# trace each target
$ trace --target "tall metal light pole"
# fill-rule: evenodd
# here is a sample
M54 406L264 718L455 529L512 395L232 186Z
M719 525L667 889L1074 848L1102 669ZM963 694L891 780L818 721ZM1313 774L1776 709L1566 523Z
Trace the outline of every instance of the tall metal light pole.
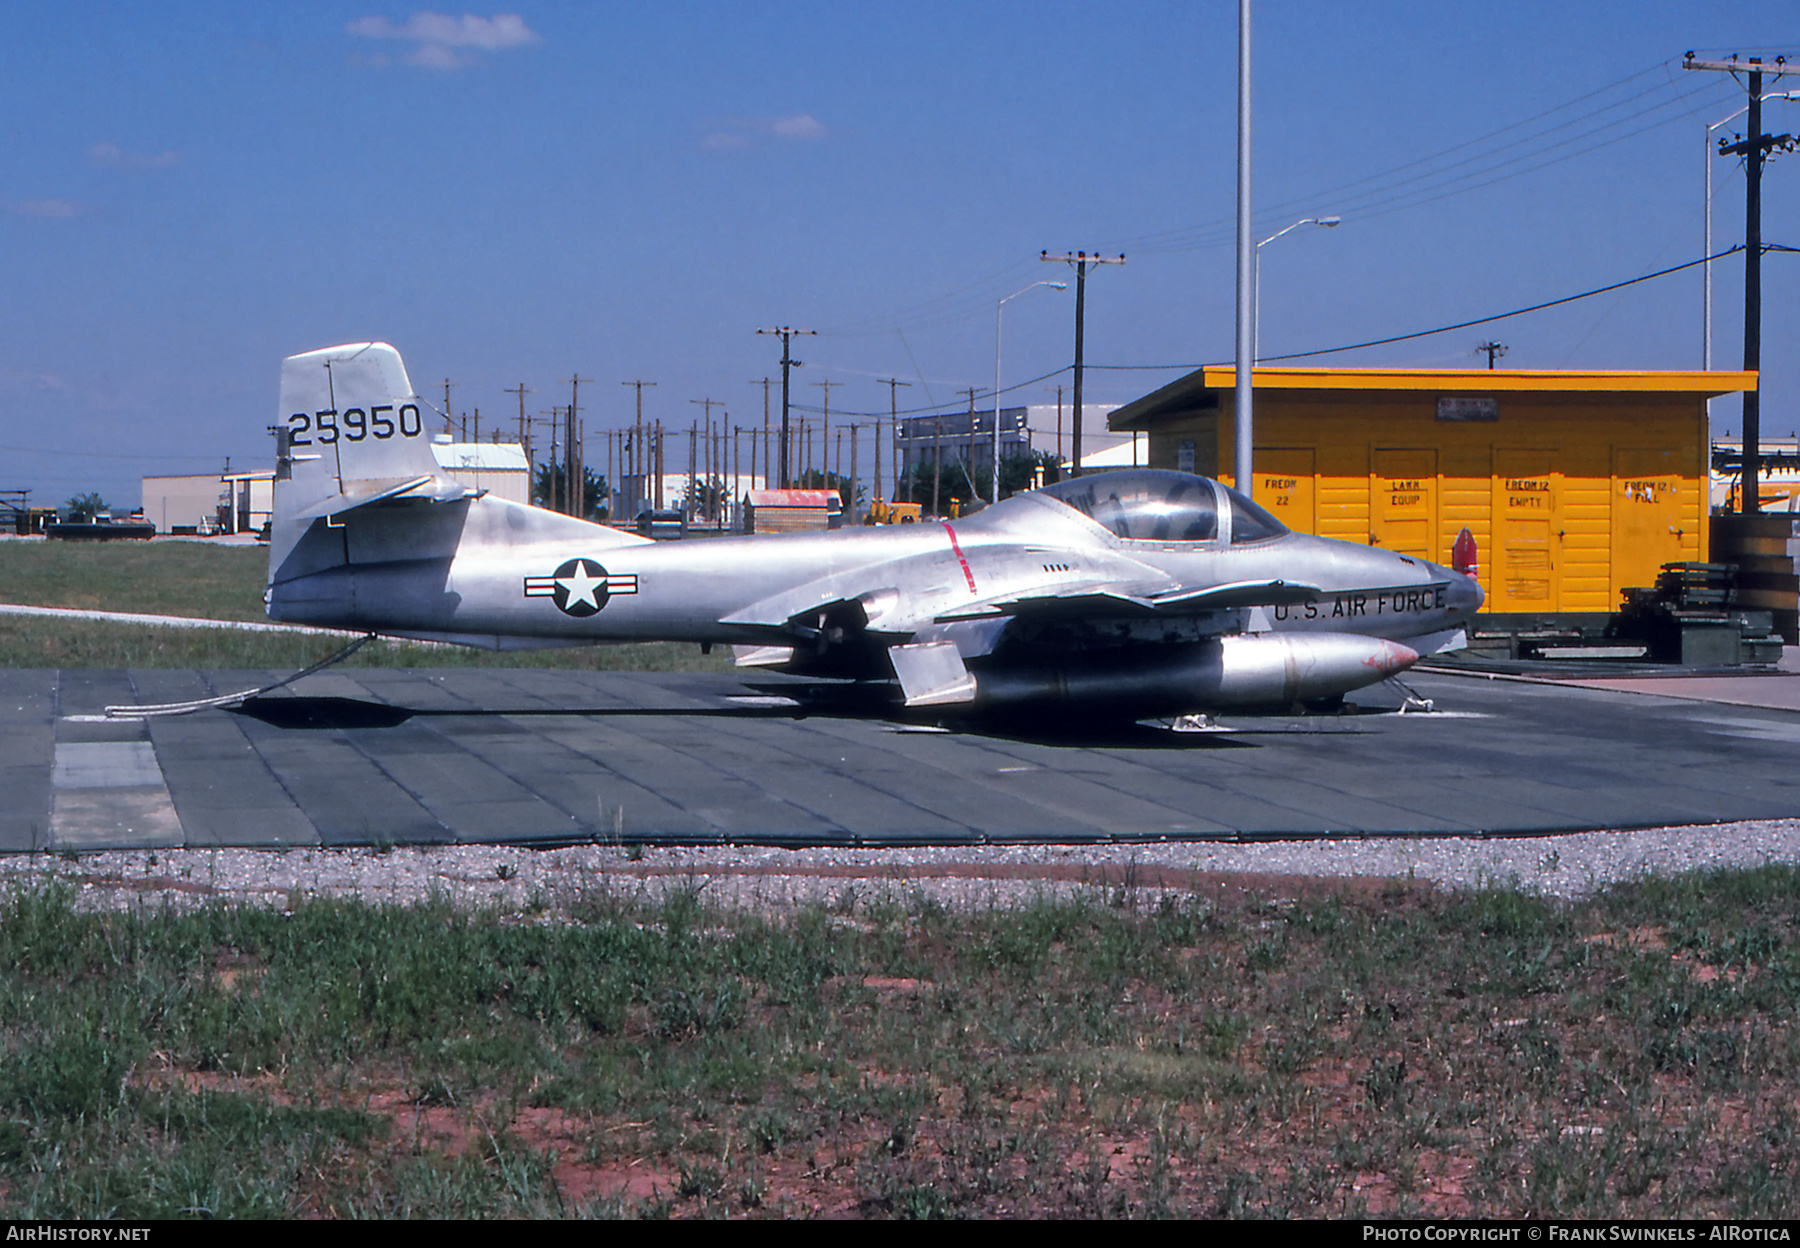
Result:
M1006 302L1040 286L1058 290L1067 290L1067 283L1047 281L1035 282L998 300L996 314L996 353L994 393L994 424L992 434L992 503L1000 500L1000 409L1001 377L1001 313Z
M1234 471L1236 487L1249 497L1252 471L1254 326L1253 281L1254 252L1251 229L1251 0L1239 0L1237 203L1236 339L1234 389Z
M1286 227L1255 245L1253 261L1252 304L1252 365L1260 356L1260 254L1261 248L1303 225L1315 225L1332 229L1342 223L1338 215L1318 218L1304 218Z

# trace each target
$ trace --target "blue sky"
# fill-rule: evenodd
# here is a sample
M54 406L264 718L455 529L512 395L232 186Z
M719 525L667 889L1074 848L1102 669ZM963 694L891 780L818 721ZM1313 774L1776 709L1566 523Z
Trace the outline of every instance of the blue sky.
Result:
M590 430L631 419L630 379L647 379L646 414L685 428L705 398L723 401L733 424L761 426L761 377L777 373L778 346L755 328L787 323L820 331L797 346L796 398L815 407L827 379L834 411L887 410L886 376L912 381L902 404L956 406L959 387L992 387L994 301L1031 281L1068 275L1037 260L1041 249L1125 252L1129 262L1089 279L1089 364L1169 367L1229 359L1233 348L1235 3L523 4L464 12L350 4L12 2L0 56L0 104L9 120L0 175L0 484L51 503L88 489L134 504L141 475L265 463L282 356L368 337L395 343L423 392L448 375L455 409L515 419L520 381L533 414L568 400L561 379L579 371ZM1254 21L1258 237L1305 216L1342 215L1337 230L1300 229L1264 251L1263 354L1310 350L1466 320L1633 277L1701 255L1703 132L1744 98L1727 75L1683 72L1682 52L1800 55L1800 14L1791 3L1258 2ZM1503 367L1698 368L1702 286L1695 270L1541 314L1315 362L1458 367L1485 337L1510 345ZM1800 329L1793 312L1800 256L1766 258L1764 431L1800 428ZM1071 357L1073 291L1036 290L1007 304L1004 386L1064 367ZM1764 237L1800 247L1800 154L1768 165ZM1716 365L1741 361L1742 263L1736 257L1716 270ZM1090 372L1089 399L1123 403L1179 375L1168 367L1118 367ZM1715 158L1718 246L1741 242L1743 179L1735 162ZM1800 104L1772 103L1766 128L1800 131ZM1720 431L1735 431L1735 402L1717 405ZM1065 374L1015 392L1036 402Z

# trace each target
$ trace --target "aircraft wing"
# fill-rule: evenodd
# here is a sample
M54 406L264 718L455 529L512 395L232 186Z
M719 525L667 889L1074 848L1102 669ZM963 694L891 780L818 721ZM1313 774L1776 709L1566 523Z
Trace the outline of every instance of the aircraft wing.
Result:
M822 619L848 609L869 631L903 638L933 625L1016 617L1039 618L1146 619L1199 615L1213 611L1304 602L1321 596L1319 586L1272 579L1205 585L1187 584L1146 563L1128 557L1081 554L1084 573L1050 584L1022 584L1015 572L1010 588L973 600L963 593L964 577L945 567L947 551L928 553L870 567L846 569L787 589L730 613L718 622L792 637L811 638ZM1026 550L1026 564L1042 562L1044 550Z
M933 621L945 603L966 595L947 546L943 551L925 553L871 565L846 569L794 586L740 608L719 619L722 625L772 630L804 636L822 615L835 614L847 607L860 614L865 627L873 632L904 636Z
M1323 594L1319 586L1279 580L1263 580L1199 587L1163 584L1122 586L1092 583L1063 586L1052 592L1013 595L963 607L936 617L939 623L1003 615L1044 617L1143 618L1197 614L1214 610L1303 603Z
M1153 600L1159 612L1188 612L1217 609L1299 604L1319 598L1324 593L1320 586L1277 579L1254 581L1242 581L1215 586L1189 589L1159 595Z

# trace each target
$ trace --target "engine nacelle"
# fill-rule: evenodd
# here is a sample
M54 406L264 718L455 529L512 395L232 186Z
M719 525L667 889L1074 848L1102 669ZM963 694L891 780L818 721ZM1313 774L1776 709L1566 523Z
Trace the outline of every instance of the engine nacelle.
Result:
M1137 649L1094 653L1049 665L977 671L973 710L1008 710L1034 705L1062 706L1100 713L1117 712L1145 718L1257 706L1282 706L1337 696L1381 681L1417 663L1420 654L1399 642L1357 634L1325 633L1269 633L1221 637L1193 645L1170 646L1162 655Z

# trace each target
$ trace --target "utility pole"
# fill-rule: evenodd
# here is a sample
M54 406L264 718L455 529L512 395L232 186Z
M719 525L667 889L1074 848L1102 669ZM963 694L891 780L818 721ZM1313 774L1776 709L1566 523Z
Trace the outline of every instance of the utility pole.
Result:
M782 357L780 363L782 371L782 410L780 466L780 488L790 488L789 455L790 389L790 368L803 366L803 362L791 358L790 343L794 335L817 335L814 331L783 326L778 328L758 328L756 334L780 336L782 343Z
M653 434L653 507L657 510L664 510L664 479L665 471L664 448L664 431L659 418L655 423Z
M766 376L761 379L753 380L748 384L761 385L763 390L764 408L764 416L762 442L764 488L773 488L771 472L770 447L771 428L770 393L771 379ZM754 465L755 453L754 433L752 433L752 466L751 477L755 475Z
M858 425L852 421L850 425L851 442L850 473L849 479L850 483L848 505L849 523L853 525L857 523L856 484L858 470Z
M1084 361L1085 282L1089 267L1104 264L1125 264L1126 256L1105 257L1080 251L1073 254L1052 255L1044 250L1039 259L1045 262L1064 262L1076 268L1077 294L1075 308L1075 346L1073 370L1073 426L1071 471L1073 476L1081 476L1082 434L1082 400Z
M1771 136L1762 132L1762 105L1765 65L1760 58L1700 61L1690 51L1683 60L1684 69L1728 72L1734 76L1748 70L1748 133L1739 143L1720 142L1720 154L1741 156L1744 160L1746 181L1744 371L1754 372L1760 369L1761 283L1761 186L1763 165L1771 149L1793 150L1795 140L1792 135ZM1760 513L1760 387L1743 392L1740 510L1745 514ZM1785 58L1778 57L1769 69L1777 79L1788 71Z
M974 490L974 484L968 466L973 458L976 420L975 397L979 390L976 386L956 391L968 395L969 405L967 416L968 423L964 446L959 453L959 461L965 476L970 478L969 484ZM979 499L979 490L974 491Z
M530 460L530 443L524 399L525 395L536 391L527 388L522 381L516 388L505 388L503 392L517 395L519 400L519 439L529 464Z
M821 440L821 458L828 476L832 466L830 462L830 451L831 443L829 423L829 395L831 387L845 384L827 379L812 384L823 388L823 418Z
M561 407L554 406L547 412L540 411L539 416L548 417L547 421L533 423L546 423L549 433L549 455L546 466L545 495L543 505L548 510L561 512L566 491L559 481L559 475L562 471L559 456L559 438L563 414Z
M637 466L638 494L632 501L633 508L641 507L643 501L644 475L642 470L645 458L642 404L642 389L646 386L656 387L657 382L637 381L626 381L619 384L636 388L636 417L634 434L631 446L633 463Z
M685 519L691 526L697 518L696 511L697 476L697 442L699 434L698 421L692 421L690 426L688 465L688 484L685 505Z
M445 434L452 433L452 422L450 390L453 386L459 386L461 383L445 378L442 383L444 387L444 405L443 412L445 424Z
M1479 355L1485 352L1488 358L1488 369L1492 372L1495 368L1495 362L1497 358L1506 356L1508 349L1507 345L1496 341L1492 340L1476 345L1473 354Z
M710 518L713 489L712 479L716 474L712 461L712 425L710 412L712 406L723 406L723 401L707 399L688 401L692 404L704 406L706 451L702 457L696 458L694 440L699 430L690 433L690 501L696 488L702 489L707 502L703 509ZM704 480L703 485L697 483Z
M880 384L887 384L890 388L890 427L896 450L894 465L897 495L902 473L898 453L897 388L902 386L910 388L911 384L893 379L878 379ZM881 439L878 426L876 445L875 482L875 496L878 501L883 499L881 461L880 457ZM907 501L912 501L909 481Z
M940 498L941 463L942 440L941 415L934 414L932 418L933 422L932 495L932 516L939 516Z
M572 398L567 413L565 452L569 485L567 492L568 514L579 518L585 514L585 480L577 422L578 394L579 383L586 381L591 384L593 379L582 379L577 374L566 380L572 387Z

